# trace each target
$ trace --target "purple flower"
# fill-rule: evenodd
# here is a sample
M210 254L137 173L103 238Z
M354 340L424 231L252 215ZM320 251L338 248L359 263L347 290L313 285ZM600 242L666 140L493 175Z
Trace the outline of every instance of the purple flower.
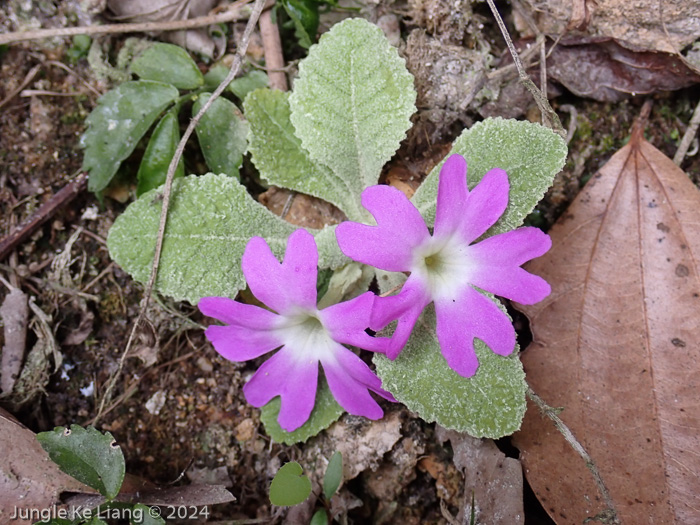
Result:
M278 348L278 352L265 361L243 388L247 402L259 408L277 396L282 397L278 422L284 430L293 431L308 420L315 402L319 361L323 367L330 390L340 405L349 413L373 419L381 419L383 412L368 390L394 402L392 395L381 389L381 381L360 358L341 344L347 344L374 351L384 352L389 341L384 338L374 338L365 333L376 295L368 292L349 301L318 310L316 289L318 254L314 239L306 230L299 229L290 235L283 263L279 263L263 238L255 237L249 241L242 259L242 270L255 297L275 312L222 297L208 297L200 300L198 305L203 314L225 322L227 326L209 326L204 334L224 358L233 361L251 360Z
M479 338L498 355L509 355L515 347L515 331L509 319L492 300L480 293L479 289L525 304L537 303L550 293L550 287L543 279L520 268L523 263L545 253L552 246L549 237L537 228L526 227L493 236L472 244L493 225L504 212L508 203L509 183L505 171L493 168L470 192L467 187L465 158L453 154L445 163L440 173L434 231L432 236L419 212L401 192L389 186L372 186L362 193L362 204L375 218L377 225L371 226L350 222L341 223L335 231L342 253L355 260L388 271L411 273L398 295L376 299L370 325L373 330L379 330L398 318L391 345L386 352L388 358L395 359L407 341L420 313L430 302L434 302L437 321L436 331L441 350L450 367L464 377L474 376L479 363L474 348L474 338Z

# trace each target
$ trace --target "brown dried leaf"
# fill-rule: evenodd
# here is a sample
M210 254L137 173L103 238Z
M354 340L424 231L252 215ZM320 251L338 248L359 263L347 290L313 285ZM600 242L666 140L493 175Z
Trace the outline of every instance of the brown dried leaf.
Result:
M12 288L0 307L0 313L4 326L4 337L5 343L2 350L2 360L0 366L0 392L9 394L13 389L16 380L20 372L25 350L29 311L27 295L18 288Z
M687 67L679 57L662 53L629 51L613 40L578 39L559 43L547 60L547 76L559 82L575 94L605 102L613 102L622 100L634 94L645 94L660 91L669 91L681 89L700 82L700 76Z
M93 492L93 490L60 471L57 465L50 459L37 440L34 433L17 422L6 412L0 409L0 480L0 523L10 523L9 517L22 508L22 515L28 515L30 510L50 509L52 505L60 503L60 495L64 492ZM16 524L31 523L37 520L22 520L18 519L10 522ZM56 508L65 508L61 504Z
M338 224L346 219L345 215L337 208L331 204L318 198L275 186L271 186L268 190L258 196L259 201L272 212L283 217L286 221L299 226L317 229L321 229L326 225Z
M519 460L507 457L498 448L493 440L474 438L468 435L445 429L438 426L436 430L436 436L439 442L450 440L454 453L454 464L465 475L465 497L458 519L465 524L471 515L472 497L473 497L476 523L515 525L524 523L522 471Z
M551 407L563 407L561 417L592 456L608 486L623 524L700 523L700 405L697 400L700 383L700 283L698 261L700 254L700 192L677 166L643 138L639 127L627 144L594 176L551 232L553 250L528 266L528 270L547 279L553 288L550 298L534 306L520 307L531 319L534 341L522 356L529 382ZM514 438L531 485L552 518L561 523L580 523L605 509L584 461L570 448L556 429L531 406L520 431Z

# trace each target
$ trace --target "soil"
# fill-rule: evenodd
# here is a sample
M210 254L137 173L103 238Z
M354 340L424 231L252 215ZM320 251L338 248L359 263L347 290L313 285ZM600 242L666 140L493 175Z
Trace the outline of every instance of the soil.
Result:
M92 424L111 432L124 450L128 472L160 485L192 481L225 483L238 501L214 507L211 519L239 523L271 523L283 520L288 511L269 505L268 484L282 463L305 457L320 441L290 447L274 443L265 435L257 410L246 403L240 387L260 362L234 364L220 357L206 341L200 328L205 319L190 305L160 299L149 307L148 324L141 329L135 355L127 359L105 413L94 421L108 382L115 373L133 322L137 316L144 289L111 261L104 242L110 227L126 204L83 192L0 264L0 274L20 286L48 317L63 361L27 402L7 405L20 421L36 432L74 423ZM84 58L73 64L68 61L69 39L58 43L32 42L10 46L0 58L0 100L16 90L35 65L40 69L25 89L35 90L32 96L14 95L0 110L0 236L5 236L79 173L82 157L77 141L98 96L85 85L103 93L108 87L97 79ZM399 406L384 404L384 408L400 430L400 438L342 490L348 523L447 523L463 506L463 477L453 464L451 447L434 440L435 428ZM565 115L564 126L575 126L568 163L529 221L546 229L556 220L584 183L626 140L645 96L616 103L600 103L564 94L552 102L556 111L566 104L577 110L573 123ZM407 184L414 184L465 123L481 118L473 106L460 101L458 110L445 104L425 110L416 120L429 123L429 142L422 136L405 145L387 173L407 172ZM672 158L699 95L696 87L668 94L656 94L646 138ZM403 19L401 30L455 31L445 20L415 16L413 24ZM531 495L526 495L526 523L552 523ZM695 182L700 182L700 156L688 157L682 166ZM134 180L119 183L109 194L133 199ZM340 424L361 435L363 422L345 414ZM489 22L482 32L497 50L503 47ZM510 457L518 457L506 439L497 443ZM454 55L459 44L450 32L448 52ZM442 128L435 123L434 112L447 117ZM525 342L529 336L523 318L518 319ZM31 329L27 349L38 341ZM435 94L421 93L423 100L435 100ZM67 262L58 256L67 249L70 255ZM430 57L440 48L430 42ZM0 301L7 291L0 286Z

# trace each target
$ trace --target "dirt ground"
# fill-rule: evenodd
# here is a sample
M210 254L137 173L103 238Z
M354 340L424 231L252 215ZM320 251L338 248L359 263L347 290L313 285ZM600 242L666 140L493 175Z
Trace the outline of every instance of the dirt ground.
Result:
M259 411L246 403L240 387L260 362L235 364L222 359L204 339L200 323L206 322L193 306L161 298L149 307L149 324L142 329L134 355L128 358L108 408L96 425L113 433L126 455L128 472L161 485L191 481L225 483L238 501L214 507L212 519L236 523L269 523L282 521L286 512L270 505L267 492L271 478L283 462L306 457L317 442L291 447L272 443L259 421ZM85 190L0 263L0 274L19 285L48 317L62 360L45 385L22 400L4 405L35 432L73 423L91 424L108 382L116 370L131 326L137 316L143 288L111 261L104 241L112 224L133 196L133 181L118 183L102 202ZM97 80L84 58L71 65L66 58L70 40L19 43L1 51L0 100L17 90L30 73L29 97L19 93L0 107L0 236L5 236L76 176L83 160L77 143L86 117L108 85ZM400 430L401 438L342 490L348 523L447 523L463 506L463 479L452 461L452 447L435 439L435 429L400 406L385 404L384 408ZM546 229L556 220L584 183L625 141L645 96L607 103L591 101L564 91L552 101L567 127L575 127L567 165L529 221ZM646 138L672 158L700 93L696 87L656 95ZM482 118L472 105L441 128L430 119L430 141L415 138L402 149L393 164L422 165L454 137L463 124ZM552 523L526 489L526 523ZM496 57L504 47L482 6L479 10ZM700 182L700 156L686 158L683 168L696 183ZM365 423L345 414L342 420L345 430L363 435ZM511 458L518 455L505 438L497 443ZM403 34L421 22L400 18ZM517 318L524 342L529 337L524 317ZM27 349L36 344L38 335L30 329ZM538 118L530 104L524 118ZM563 109L564 105L575 108L575 120ZM116 50L121 39L113 36L109 43ZM0 286L0 302L7 292Z

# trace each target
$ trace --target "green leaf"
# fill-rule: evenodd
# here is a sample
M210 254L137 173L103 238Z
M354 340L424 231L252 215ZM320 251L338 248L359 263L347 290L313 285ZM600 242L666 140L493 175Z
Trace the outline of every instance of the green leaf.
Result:
M328 525L328 517L326 511L323 509L318 509L312 517L311 522L310 520L310 525Z
M331 226L325 226L322 230L315 232L315 238L319 254L319 268L325 268L336 269L351 262L351 260L341 252L335 234L336 225Z
M415 110L416 93L413 87L413 78L406 69L404 61L388 42L381 30L363 19L345 19L322 36L319 43L311 47L309 54L299 65L299 74L289 101L291 109L291 120L298 136L313 160L329 167L333 173L350 187L349 196L356 202L352 209L343 209L351 220L361 220L365 215L359 204L360 193L364 188L375 184L385 163L392 157L411 125L410 117Z
M202 117L196 128L197 137L209 169L216 173L224 173L230 176L238 177L242 159L247 147L248 125L242 118L239 110L234 104L225 98L219 97L213 103L211 107ZM196 115L211 95L207 93L203 93L198 97L193 106L193 116Z
M171 85L150 81L130 81L122 84L99 98L97 106L86 119L88 128L81 137L80 144L85 150L82 170L91 172L87 188L93 192L99 192L109 184L120 165L133 151L140 140L163 111L178 98L178 90Z
M160 515L159 509L150 507L140 503L138 503L133 506L131 525L165 525L165 520Z
M331 498L337 491L343 478L343 461L341 451L336 451L330 460L325 473L323 483L323 489L326 500L330 500Z
M478 438L486 437L495 439L511 434L519 429L526 408L525 395L526 388L525 375L518 354L517 345L512 356L504 357L495 354L481 341L475 338L475 348L480 363L477 373L472 378L464 378L450 369L441 353L435 331L435 314L432 305L427 308L419 319L407 344L394 362L377 353L373 359L383 387L428 423L434 421L444 427L467 433Z
M315 39L318 31L319 19L319 2L312 0L282 0L281 3L294 25L295 31L295 37L297 38L299 45L307 49L311 46Z
M118 493L125 475L125 464L122 452L109 431L103 434L91 426L85 429L75 424L71 428L57 427L52 431L37 434L37 440L62 471L98 491L109 500L114 499Z
M254 164L263 178L270 184L290 189L317 197L332 203L348 215L359 216L357 197L361 188L347 179L340 177L323 165L312 160L297 137L290 119L289 94L278 90L260 89L249 94L244 103L244 110L250 126L249 149Z
M316 403L308 421L292 432L288 432L281 428L277 420L280 408L280 397L275 397L261 409L261 419L269 436L276 442L291 445L304 442L330 426L342 415L344 411L333 397L325 379L319 381L316 397Z
M194 305L203 296L235 297L239 290L245 288L245 281L240 266L240 261L248 240L253 236L260 236L266 239L278 257L284 252L287 237L297 228L282 220L250 197L245 188L236 179L222 175L207 174L203 176L188 176L174 181L168 222L156 285L157 290L178 300L187 300ZM152 190L133 202L115 222L108 237L108 247L112 258L137 281L146 282L150 274L162 204L161 190Z
M319 295L318 308L322 309L335 304L352 299L367 291L375 275L375 268L353 261L335 271L331 277L323 295Z
M196 89L203 85L204 81L203 75L189 54L182 48L176 45L164 43L154 43L131 62L130 70L144 80L151 80L170 84L179 89L186 90Z
M486 235L492 235L511 230L521 225L525 218L542 198L566 160L567 146L562 138L549 129L534 123L498 118L489 118L464 131L455 141L450 154L458 153L466 158L468 166L468 181L470 189L477 184L491 168L501 168L507 172L510 183L510 202L505 213ZM416 192L412 199L430 227L434 222L439 172L444 161L435 167Z
M253 70L248 73L230 82L226 89L231 93L241 100L244 100L248 93L260 88L268 86L268 77L265 72L258 70ZM216 65L209 70L205 75L205 86L207 90L214 91L227 76L229 69L222 65Z
M303 470L300 464L296 462L289 462L282 466L273 479L270 488L270 500L273 505L282 506L291 506L296 505L304 501L311 494L311 483L307 476L302 474Z
M140 165L137 176L138 181L137 196L160 186L165 182L167 171L180 139L178 118L176 113L171 111L162 118L154 130ZM175 173L175 177L184 177L184 165L181 159Z

